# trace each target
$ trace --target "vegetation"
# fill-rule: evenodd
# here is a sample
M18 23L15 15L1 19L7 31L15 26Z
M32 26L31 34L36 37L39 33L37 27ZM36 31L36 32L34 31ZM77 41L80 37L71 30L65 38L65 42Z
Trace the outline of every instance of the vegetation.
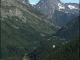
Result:
M62 27L66 25L66 24L72 20L73 20L73 18L79 17L77 15L69 13L64 13L60 11L55 10L54 14L52 15L52 19L57 25Z
M53 38L50 38L54 40L46 41L45 42L43 41L42 45L39 46L41 47L39 47L32 52L27 56L29 56L31 60L79 60L79 39L78 36L79 38L79 29L78 31L79 27L79 17L75 19L70 22L65 26L60 29L57 33L57 35L55 34L54 33ZM54 48L52 48L53 45L57 46ZM65 31L63 31L64 29L67 33L62 33ZM66 38L68 37L69 37L71 38ZM78 38L78 39L76 39L74 38ZM75 40L71 40L73 39L75 39ZM68 33L69 31L69 34L67 34ZM64 34L63 36L61 35ZM67 29L66 27L67 25ZM75 32L75 36L74 34ZM66 37L64 36L66 35Z
M1 13L2 11L1 18L1 22L0 20L1 24L1 27L0 25L1 29L1 57L0 59L2 59L6 60L7 58L12 59L10 58L14 57L14 59L21 58L25 55L23 54L27 54L35 49L40 45L40 41L43 41L48 39L44 37L48 35L52 35L50 34L54 33L58 30L52 21L47 19L43 14L39 12L35 9L28 3L29 4L25 4L21 2L14 0L8 0L6 1L2 1L1 6Z
M31 59L32 60L79 60L79 39L75 39L77 40L74 40L64 45L60 46L59 46L55 48L45 47L47 46L43 47L43 46L39 48L30 54L29 55ZM43 49L45 50L42 50Z
M39 12L29 4L25 4L21 2L14 0L10 1L12 0L8 0L6 1L2 1L1 6L2 4L1 10L2 8L1 12L2 10L2 16L0 16L3 19L0 21L1 25L0 27L1 33L1 55L0 59L3 60L51 60L55 59L53 60L59 59L64 60L66 58L67 60L66 56L68 56L69 53L70 52L71 52L68 58L71 57L71 59L78 59L78 57L75 58L75 56L79 56L74 54L77 54L78 50L73 50L75 51L71 50L75 48L78 49L78 47L75 47L79 45L75 43L78 41L76 39L76 42L72 42L70 46L70 43L68 44L65 43L68 43L70 39L65 39L69 37L67 37L60 37L62 36L61 33L64 33L62 32L59 33L61 34L57 34L56 31L60 28L51 20L47 19L47 17L43 15L43 14ZM73 31L75 35L76 34L75 36L74 36L68 34L67 35L67 36L70 36L73 40L73 36L75 38L76 35L77 38L79 33L78 31L79 23L78 25L78 20L76 20L73 25L69 25L71 26L67 28L71 28L74 30L65 30L69 32ZM68 52L67 55L65 55L63 54L65 53ZM57 47L53 48L53 46L54 45ZM65 36L66 34L63 34L63 36ZM64 28L65 29L64 27L60 29L60 30ZM72 22L73 23L68 23L70 24L74 23ZM75 26L74 28L72 27ZM53 34L56 33L55 35ZM72 53L72 57L71 55ZM67 45L64 45L65 44ZM69 52L68 51L69 49Z
M66 38L70 39L74 39L79 37L79 29L80 31L79 24L79 18L80 17L76 18L71 21L67 24L65 24L67 25L63 27L57 31L55 35L58 36L62 37L68 39ZM54 34L53 33L53 35L54 35Z

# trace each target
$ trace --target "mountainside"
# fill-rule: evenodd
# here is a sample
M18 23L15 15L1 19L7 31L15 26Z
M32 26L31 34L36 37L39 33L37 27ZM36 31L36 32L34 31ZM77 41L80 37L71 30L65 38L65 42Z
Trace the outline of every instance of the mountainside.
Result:
M56 33L57 34L53 34L53 38L52 36L51 40L49 40L45 43L46 42L43 43L37 48L32 52L27 55L30 59L31 60L79 60L79 29L80 31L79 22L79 17L78 17L74 19L67 24L65 24L67 25L59 29ZM55 43L56 41L56 45Z
M5 60L8 59L13 58L14 55L16 55L20 56L20 59L18 60L22 60L21 59L23 55L28 53L32 51L32 50L37 48L40 44L40 41L46 40L46 38L43 38L47 36L47 35L51 35L51 34L56 32L56 31L60 28L53 23L55 22L53 22L46 17L38 11L31 6L28 1L29 0L1 0L1 17L0 15L1 19L1 58Z
M38 12L38 11L33 8L32 7L29 3L26 4L16 0L18 2L15 2L15 0L10 0L12 1L7 2L9 1L3 2L5 1L2 2L1 15L6 18L8 14L9 18L11 16L18 16L21 20L22 18L23 23L28 23L31 27L35 28L37 31L41 31L42 33L44 30L44 33L48 33L46 32L50 30L52 30L49 32L52 33L51 31L53 31L51 27L50 29L51 26L56 27L52 21L47 19L43 16L44 15ZM46 28L42 31L42 30L39 29L43 29L44 28ZM44 22L46 23L41 23ZM45 27L50 27L48 28ZM11 2L12 2L12 3L11 4ZM7 4L6 5L6 3L7 3ZM30 18L31 17L33 18ZM44 20L43 21L43 19L44 19ZM27 21L28 21L29 22L27 22ZM47 26L47 24L48 24L48 25ZM46 31L45 31L45 30L46 30Z
M80 17L76 18L71 21L67 24L65 25L67 26L64 26L61 28L56 32L56 36L64 37L67 38L74 39L78 37L79 37L79 32L80 28L79 26L80 20L79 22L79 18Z
M54 22L57 23L58 26L64 26L66 23L75 18L76 16L79 16L79 4L76 3L64 3L59 0L41 0L36 5L34 5L34 8L36 8L39 11L42 12L44 15L47 15L49 19L52 19ZM64 18L61 16L59 18L63 20L58 21L58 23L57 22L55 22L55 19L53 19L55 17L55 13L57 13L55 10L59 11L59 12L62 12L64 15L66 17L66 15L70 14L71 16L67 16L68 18L71 18L66 22L64 24L62 23L63 25L61 25L61 23L59 23L59 22L64 22L65 20L61 18ZM75 16L75 17L71 17L71 16ZM58 13L59 15L60 13ZM54 16L53 15L54 15ZM58 17L57 17L58 18ZM66 19L66 18L65 19Z
M28 0L1 0L1 17L0 15L1 21L1 55L0 60L31 60L29 59L34 60L51 60L49 59L54 60L52 59L57 60L55 59L61 60L65 60L65 58L66 56L71 57L72 60L73 59L78 60L78 56L77 56L79 52L78 53L79 48L78 50L78 43L77 45L78 40L77 40L74 42L68 44L72 44L70 45L65 45L64 47L60 47L60 46L65 44L69 42L70 41L66 38L68 38L72 39L78 37L79 35L79 17L73 20L65 26L63 27L59 30L57 29L61 28L55 24L51 19L47 19L49 18L45 16L41 13L31 6ZM52 4L51 4L53 0L40 0L43 2L48 2L46 3L51 2L48 4L54 5ZM65 14L61 11L56 10L55 15L56 13L57 12L58 12L64 16ZM75 17L70 14L70 15L65 16L67 17L68 20L68 17L67 16L71 17ZM54 0L55 2L53 3L57 2L57 3L61 1L59 0ZM57 18L56 16L52 18L54 19L53 20L56 20L55 17ZM65 55L65 51L66 52L68 52L67 55ZM47 9L51 8L52 10L52 8L48 6L49 8ZM68 50L66 51L66 47ZM54 16L54 14L52 14L53 16ZM68 53L69 53L71 54L69 55ZM61 16L61 15L57 15L60 16ZM59 19L61 20L60 17ZM57 7L56 9L58 9ZM68 31L68 35L67 33ZM67 51L69 50L69 52ZM68 60L70 59L68 59L66 58ZM67 48L68 47L70 48ZM74 50L76 51L73 51ZM73 53L70 53L71 52Z
M52 14L52 19L57 25L63 27L61 26L65 26L65 24L66 24L74 18L78 17L77 16L77 15L69 13L65 13L57 10L55 10L53 16Z
M77 40L74 40L66 44L65 44L62 46L57 47L53 48L48 47L44 46L46 47L43 46L38 48L39 49L33 50L35 51L28 55L30 58L30 60L79 60L79 39L75 39ZM41 49L42 47L42 51ZM66 54L66 52L67 52L67 53Z

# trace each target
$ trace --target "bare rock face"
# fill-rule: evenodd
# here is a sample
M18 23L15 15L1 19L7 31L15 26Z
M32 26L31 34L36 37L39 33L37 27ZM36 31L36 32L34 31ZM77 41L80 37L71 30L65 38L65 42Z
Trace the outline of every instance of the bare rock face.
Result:
M27 0L0 0L2 1L0 2L5 1L9 3L13 3L13 1L18 1L19 2L26 3L26 4L30 2Z
M46 15L50 15L54 13L55 9L56 10L66 13L78 14L79 12L78 13L79 9L79 4L75 3L64 3L59 0L41 0L35 5L34 6L35 8L40 11Z
M39 3L34 6L34 7L46 15L48 14L52 14L50 13L54 12L55 9L59 9L58 8L57 4L61 1L59 0L40 0Z
M1 16L5 18L8 16L17 16L21 18L22 16L23 18L22 13L20 10L21 9L25 10L26 12L27 8L23 5L30 6L29 2L27 1L29 0L2 0L1 3Z

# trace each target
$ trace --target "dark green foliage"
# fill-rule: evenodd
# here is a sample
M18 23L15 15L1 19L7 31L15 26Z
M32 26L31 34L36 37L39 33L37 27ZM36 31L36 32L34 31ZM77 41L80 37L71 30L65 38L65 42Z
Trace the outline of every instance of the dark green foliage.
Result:
M79 60L79 39L77 39L70 42L69 43L62 46L59 46L53 49L53 48L47 47L46 48L42 46L42 47L33 52L33 53L31 53L31 55L29 55L31 59L31 60ZM37 51L38 51L38 52ZM41 52L40 51L41 51ZM40 53L39 53L40 52Z
M70 39L74 39L78 37L79 37L79 31L80 29L79 24L80 20L79 22L79 18L80 17L76 18L71 21L67 24L65 24L67 25L61 28L56 32L56 36L60 36L61 37Z
M59 48L55 51L50 53L50 56L48 58L52 59L51 60L55 59L62 60L79 60L79 39L76 39L76 40L65 45Z

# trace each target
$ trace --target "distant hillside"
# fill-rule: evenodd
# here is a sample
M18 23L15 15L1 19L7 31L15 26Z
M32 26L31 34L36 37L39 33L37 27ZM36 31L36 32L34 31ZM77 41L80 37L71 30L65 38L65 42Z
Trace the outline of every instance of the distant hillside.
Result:
M64 26L73 19L77 17L77 15L69 13L65 13L57 10L55 10L53 16L52 14L52 19L51 17L52 21L53 21L59 26L63 27Z
M67 24L65 24L67 25L61 28L56 32L56 36L58 36L66 38L74 39L78 37L79 37L79 33L80 27L79 26L80 20L79 22L79 18L80 17L76 18L71 21Z

